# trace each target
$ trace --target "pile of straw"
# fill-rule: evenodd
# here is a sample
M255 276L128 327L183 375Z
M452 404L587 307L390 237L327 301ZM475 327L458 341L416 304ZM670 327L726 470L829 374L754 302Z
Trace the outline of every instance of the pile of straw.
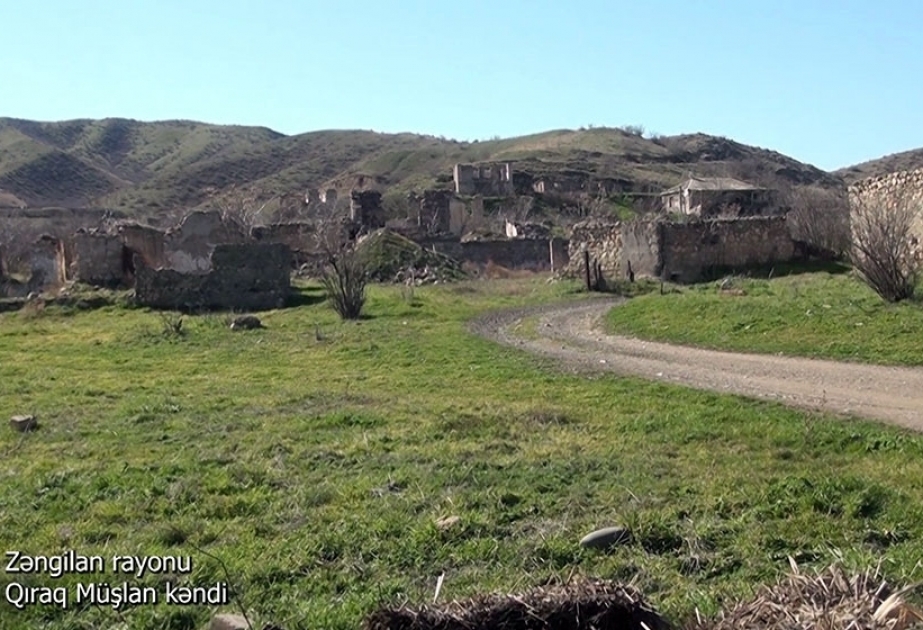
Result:
M627 630L667 630L670 626L643 599L633 587L597 580L582 580L566 585L539 588L520 595L490 595L436 606L383 608L372 613L365 621L364 630L606 630L615 628Z
M906 601L905 596L916 587L912 586L896 591L881 577L878 568L849 577L837 564L810 575L801 572L794 561L790 561L793 572L774 586L762 588L752 600L737 605L710 620L697 619L687 630L735 630L745 628L755 630L904 630L917 627L923 628L923 612Z

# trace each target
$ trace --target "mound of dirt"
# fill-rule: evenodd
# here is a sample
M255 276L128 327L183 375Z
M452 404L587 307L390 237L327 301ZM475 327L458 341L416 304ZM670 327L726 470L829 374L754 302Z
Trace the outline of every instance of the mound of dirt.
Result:
M438 282L448 282L464 279L468 276L462 269L461 264L453 258L425 249L418 244L403 236L387 229L380 229L359 240L357 251L367 265L371 280L378 282L412 282L417 285Z

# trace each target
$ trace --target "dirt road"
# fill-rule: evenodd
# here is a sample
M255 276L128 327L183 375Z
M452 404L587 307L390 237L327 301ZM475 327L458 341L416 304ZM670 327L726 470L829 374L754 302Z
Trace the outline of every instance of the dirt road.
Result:
M499 342L552 358L569 370L608 371L678 384L701 389L771 400L792 406L868 418L923 431L923 368L904 368L844 363L770 355L729 353L644 341L603 333L601 319L620 300L592 299L582 302L489 314L471 323L475 332ZM538 314L537 339L517 336L516 327L523 318Z

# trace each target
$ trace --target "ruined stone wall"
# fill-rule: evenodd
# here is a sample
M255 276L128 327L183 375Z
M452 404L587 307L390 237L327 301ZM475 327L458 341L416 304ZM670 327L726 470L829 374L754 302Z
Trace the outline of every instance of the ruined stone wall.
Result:
M352 190L350 198L350 219L364 228L371 230L384 227L385 223L385 218L381 200L382 196L380 192L371 190L362 191L356 190Z
M663 277L680 282L693 282L701 279L714 270L735 269L792 261L795 254L794 244L784 216L688 222L664 222L659 225L659 246Z
M33 245L29 254L29 265L31 273L28 283L28 291L48 291L60 288L66 280L65 257L63 242L56 238L43 234Z
M456 164L453 170L453 174L455 186L455 193L463 195L507 196L514 194L514 188L511 165L507 163L499 164Z
M287 245L293 252L312 253L318 248L316 224L308 222L292 222L290 223L278 223L253 227L250 232L252 239L257 242L270 243L281 243Z
M183 310L232 310L251 311L281 308L289 297L291 266L291 250L284 244L262 244L222 244L215 247L211 255L210 271L185 273L172 269L155 269L139 264L136 273L136 298L140 304L156 308Z
M165 232L157 228L136 223L125 223L117 226L117 232L124 245L140 256L145 265L154 268L159 268L166 265L165 246Z
M562 275L583 279L585 272L583 251L589 251L592 269L598 264L604 277L611 280L628 278L628 262L636 277L661 277L677 282L694 282L702 279L712 272L793 261L797 254L784 216L705 220L685 222L672 222L660 220L641 220L623 223L588 221L576 225L572 230L569 249L570 261Z
M612 278L621 277L621 254L622 244L621 223L615 222L592 220L587 220L573 226L570 236L568 250L568 263L561 272L567 277L582 278L584 274L584 251L589 252L592 265L599 264L605 277Z
M462 263L468 263L481 268L489 263L515 270L550 271L553 258L556 269L566 265L568 260L568 241L564 239L540 239L480 240L462 241L456 237L422 239L419 244L426 249L432 250L455 259Z
M625 223L621 227L621 250L619 254L620 269L622 278L627 278L629 274L629 267L636 277L660 277L662 269L661 242L661 223L653 220L637 220Z
M211 211L198 211L188 214L177 227L167 230L164 241L165 266L181 272L207 271L210 267L212 250L220 244L245 243L249 238L243 227L230 220L224 220L219 212Z
M850 218L851 234L855 227L856 213L861 210L873 210L877 207L885 208L897 204L905 205L917 214L913 225L911 239L911 250L917 259L923 259L923 168L913 170L896 172L859 181L847 188L850 205Z
M73 280L96 286L113 287L125 284L128 279L125 267L125 247L119 235L99 232L89 232L85 231L74 234L73 243L73 259L69 267L69 277Z
M418 225L426 231L435 234L449 232L451 227L451 215L450 206L454 195L451 191L441 190L424 190L419 203Z

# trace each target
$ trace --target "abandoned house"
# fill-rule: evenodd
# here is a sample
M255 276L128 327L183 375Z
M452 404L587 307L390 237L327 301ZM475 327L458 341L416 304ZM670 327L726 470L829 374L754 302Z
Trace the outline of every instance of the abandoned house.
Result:
M512 169L510 163L502 163L498 164L456 164L453 171L456 194L464 195L509 196L515 193L512 175Z
M675 186L660 193L662 209L665 213L696 216L705 218L720 216L740 217L769 215L775 201L773 191L736 179L724 177L703 178L691 177Z

